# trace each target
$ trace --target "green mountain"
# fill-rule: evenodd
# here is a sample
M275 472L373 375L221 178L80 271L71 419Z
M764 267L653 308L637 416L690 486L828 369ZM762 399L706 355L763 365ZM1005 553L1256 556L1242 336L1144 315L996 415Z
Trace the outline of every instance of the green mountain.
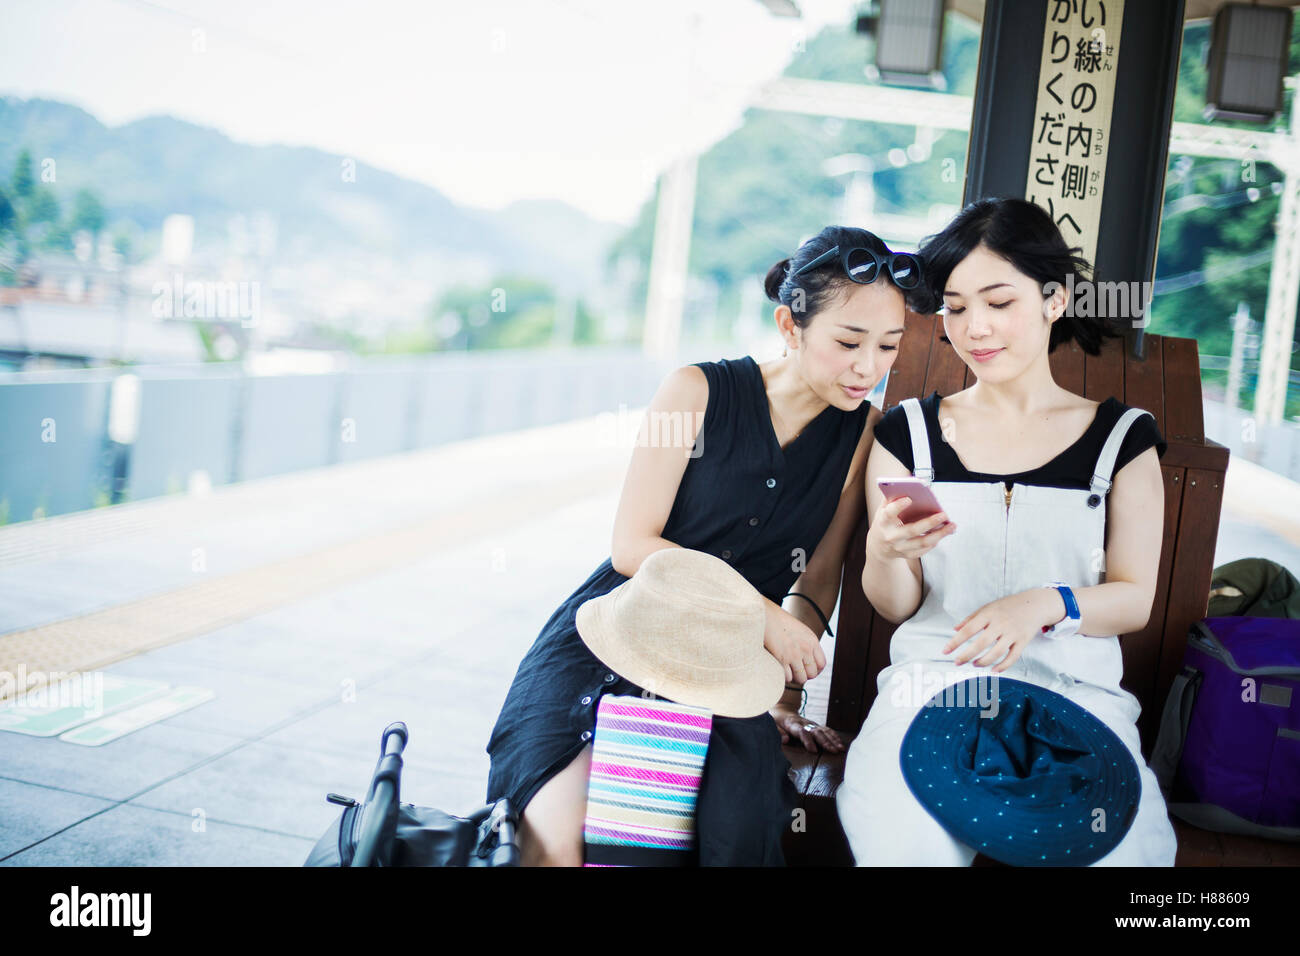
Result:
M75 106L49 100L0 97L0 168L6 180L21 150L30 150L39 182L45 159L53 159L54 182L47 184L66 211L80 188L92 189L103 202L109 229L135 231L146 249L156 242L164 216L182 212L195 216L195 248L224 237L229 217L262 210L275 217L279 252L292 261L356 252L396 256L435 255L510 265L517 271L542 277L561 287L583 287L597 273L600 247L614 228L561 203L497 212L460 207L436 189L358 162L353 182L345 179L344 157L313 148L241 144L214 130L170 117L151 117L111 128ZM549 235L563 235L571 245L562 251Z

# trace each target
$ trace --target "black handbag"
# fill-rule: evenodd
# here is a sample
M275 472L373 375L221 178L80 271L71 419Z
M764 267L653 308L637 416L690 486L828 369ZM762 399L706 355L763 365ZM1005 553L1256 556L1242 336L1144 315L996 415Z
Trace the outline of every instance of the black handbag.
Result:
M399 802L401 755L408 737L406 726L399 721L386 728L381 738L381 754L364 803L331 792L325 799L346 808L316 844L303 866L312 867L390 866L452 867L465 866L518 866L519 852L515 842L517 819L509 800L503 798L463 818L432 808Z

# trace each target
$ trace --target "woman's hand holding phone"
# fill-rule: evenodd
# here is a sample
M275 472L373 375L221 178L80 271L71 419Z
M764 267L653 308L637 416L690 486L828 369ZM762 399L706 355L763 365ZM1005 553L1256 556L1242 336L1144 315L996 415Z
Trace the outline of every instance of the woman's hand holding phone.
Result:
M919 558L956 530L956 525L949 521L944 511L904 524L900 515L913 501L905 496L891 500L884 500L869 523L866 545L868 555L879 561Z

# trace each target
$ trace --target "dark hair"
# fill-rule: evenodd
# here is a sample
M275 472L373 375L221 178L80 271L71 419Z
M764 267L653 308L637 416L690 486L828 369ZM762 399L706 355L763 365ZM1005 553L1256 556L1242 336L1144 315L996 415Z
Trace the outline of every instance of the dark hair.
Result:
M919 251L925 266L923 281L931 298L928 311L936 312L943 302L942 294L953 269L980 244L1044 287L1053 282L1062 287L1080 286L1092 269L1078 247L1069 247L1049 213L1037 204L1019 198L986 198L970 203L940 232L924 240ZM1118 320L1107 317L1081 317L1074 314L1075 301L1073 294L1064 313L1051 325L1048 352L1073 338L1087 354L1098 355L1104 338L1124 335Z
M769 269L764 282L766 294L771 301L791 307L795 324L805 329L814 317L833 302L836 296L847 293L854 283L845 272L838 256L795 278L790 275L834 246L841 248L864 247L884 255L891 251L880 238L865 229L841 226L828 226L814 237L804 242L792 257L776 263ZM802 289L802 309L793 308L796 293ZM883 277L893 285L893 280L886 271ZM915 294L900 289L906 298Z

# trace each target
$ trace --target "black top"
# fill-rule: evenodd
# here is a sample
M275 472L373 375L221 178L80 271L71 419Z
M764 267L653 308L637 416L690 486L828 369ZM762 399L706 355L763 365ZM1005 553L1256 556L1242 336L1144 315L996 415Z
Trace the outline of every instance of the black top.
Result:
M1009 475L980 473L967 470L943 435L938 419L939 393L935 391L920 401L927 429L935 481L991 482L1001 480L1009 488L1013 483L1068 488L1088 488L1101 450L1114 425L1130 407L1110 397L1099 404L1093 421L1081 438L1052 460L1037 468ZM910 433L905 409L900 405L887 411L874 428L875 439L911 471L915 470ZM1152 416L1142 415L1132 423L1121 444L1113 474L1117 474L1127 463L1152 446L1156 447L1158 456L1163 456L1167 446Z
M778 604L806 565L832 520L871 406L865 401L851 412L829 405L783 450L777 441L759 365L749 357L697 363L708 379L708 405L661 536L675 544L717 556L739 571L758 591ZM590 598L606 594L628 580L606 558L551 615L519 666L486 748L491 758L487 800L507 795L520 810L543 784L572 760L592 737L599 698L608 693L638 695L642 689L609 670L588 649L576 629L576 610ZM781 844L796 797L774 720L766 712L751 718L715 717L696 812L701 865L773 865L782 862Z
M742 573L762 594L779 604L812 554L833 517L871 406L866 400L850 413L828 404L783 450L777 441L760 368L751 356L739 359L697 363L709 381L708 404L694 451L697 456L689 460L662 535L678 545L718 555ZM802 550L804 562L796 562L795 549Z

